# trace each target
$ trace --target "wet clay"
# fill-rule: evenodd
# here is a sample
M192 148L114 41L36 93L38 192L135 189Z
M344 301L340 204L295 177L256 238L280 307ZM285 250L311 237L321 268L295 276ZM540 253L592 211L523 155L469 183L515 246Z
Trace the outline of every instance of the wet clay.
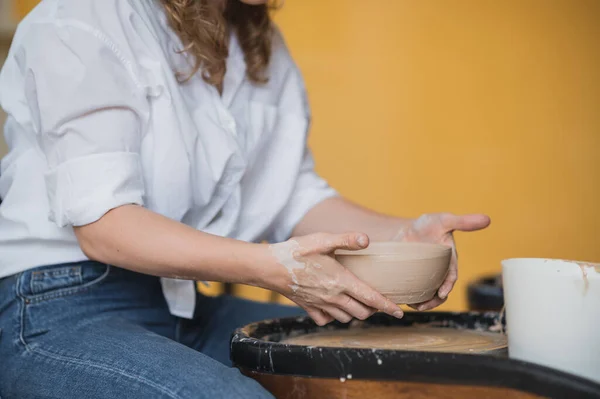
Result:
M376 327L374 328L325 331L289 338L281 342L289 344L309 346L349 348L360 348L438 352L469 353L480 353L503 349L507 347L507 337L501 334L468 330L460 330L448 328L422 327Z
M372 244L364 250L354 251L337 250L335 254L337 260L359 278L397 304L412 304L424 302L433 298L445 279L448 273L452 251L450 247L435 244L419 243L405 243L380 242Z

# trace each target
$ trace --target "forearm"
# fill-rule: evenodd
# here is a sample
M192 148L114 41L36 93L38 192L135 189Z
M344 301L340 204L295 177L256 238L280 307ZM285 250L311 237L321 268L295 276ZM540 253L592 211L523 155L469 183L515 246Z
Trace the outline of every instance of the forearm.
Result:
M261 285L270 272L269 265L273 264L266 245L254 244L207 234L138 206L126 205L112 210L96 222L89 225L75 228L76 235L83 250L91 259L143 273L164 277L170 277Z
M319 232L338 233L353 231L361 232L367 234L372 241L388 241L393 239L404 226L412 221L412 219L394 217L381 214L352 203L340 197L336 197L325 200L311 209L294 230L293 235L298 236Z

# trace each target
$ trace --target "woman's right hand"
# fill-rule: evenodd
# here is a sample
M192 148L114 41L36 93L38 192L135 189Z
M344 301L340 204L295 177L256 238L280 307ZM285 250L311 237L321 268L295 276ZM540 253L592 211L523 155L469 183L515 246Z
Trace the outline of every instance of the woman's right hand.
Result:
M355 318L363 320L379 310L398 318L403 316L402 310L395 304L362 281L334 259L334 251L338 249L355 250L367 248L369 240L367 236L359 233L333 234L318 233L291 239L268 247L276 263L274 278L268 278L267 287L287 297L303 308L318 325L325 325L334 319L346 323Z

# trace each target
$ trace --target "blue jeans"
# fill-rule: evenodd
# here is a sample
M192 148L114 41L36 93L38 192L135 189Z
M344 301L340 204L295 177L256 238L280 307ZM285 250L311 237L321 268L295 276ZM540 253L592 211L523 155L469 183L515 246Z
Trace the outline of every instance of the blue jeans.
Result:
M301 314L300 309L273 304L262 304L226 296L214 298L198 294L195 319L187 320L170 315L158 278L94 262L84 262L37 268L0 280L0 398L32 398L271 398L261 386L229 365L229 340L233 329L253 321Z

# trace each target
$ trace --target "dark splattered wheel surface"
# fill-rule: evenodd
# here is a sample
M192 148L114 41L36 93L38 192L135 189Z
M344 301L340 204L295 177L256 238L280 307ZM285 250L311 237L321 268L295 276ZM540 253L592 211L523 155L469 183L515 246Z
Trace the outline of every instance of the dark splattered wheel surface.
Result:
M490 350L456 353L440 350L423 350L416 348L405 350L368 347L338 347L315 344L294 344L313 334L335 337L351 336L354 331L380 331L387 328L423 328L423 332L440 329L450 329L454 331L477 336L496 337L492 341L500 344L504 339L499 313L495 312L480 313L418 312L409 312L400 320L379 313L364 321L357 321L349 324L333 323L325 327L319 327L307 317L269 320L248 325L235 331L231 343L231 357L234 365L257 380L275 394L287 396L288 385L308 392L312 389L340 389L337 385L342 381L351 381L356 392L361 389L356 384L390 387L392 393L407 389L407 384L435 387L480 389L475 396L490 393L495 390L499 397L511 392L524 392L523 397L579 397L600 398L600 385L579 377L544 367L508 358L507 351L502 344ZM437 346L444 346L438 339Z

